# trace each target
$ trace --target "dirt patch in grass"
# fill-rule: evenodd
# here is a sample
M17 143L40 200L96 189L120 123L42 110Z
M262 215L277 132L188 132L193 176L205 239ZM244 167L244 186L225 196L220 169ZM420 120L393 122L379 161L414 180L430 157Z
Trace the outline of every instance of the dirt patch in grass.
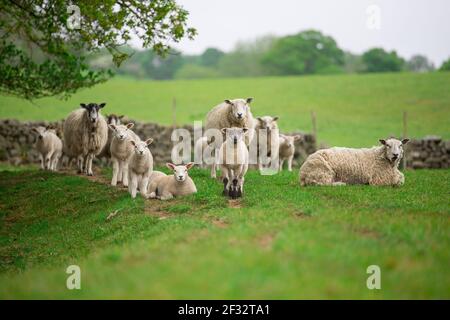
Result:
M362 236L378 240L382 238L381 234L376 231L366 228L352 228L352 231L357 234Z
M231 208L240 208L242 207L241 202L241 200L239 199L229 199L228 202L228 207Z
M271 234L265 234L257 238L257 242L260 247L265 250L270 250L272 247L273 242L275 237L275 235Z
M163 204L160 203L160 201L154 200L152 201L145 201L144 214L154 217L156 217L162 220L172 217L174 214L171 213L167 211L167 205Z
M213 219L211 222L213 225L219 228L222 228L223 229L228 227L229 225L229 223L222 219Z

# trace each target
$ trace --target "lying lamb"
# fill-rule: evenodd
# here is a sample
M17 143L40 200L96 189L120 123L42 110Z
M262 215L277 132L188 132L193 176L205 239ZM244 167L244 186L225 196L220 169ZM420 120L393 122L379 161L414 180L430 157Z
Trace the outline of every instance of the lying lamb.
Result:
M254 135L254 128L256 124L250 109L250 104L254 98L247 98L246 100L242 99L226 100L212 109L206 116L205 130L213 129L220 130L223 128L229 128L233 127L242 128L248 128L249 131L245 138L245 142L247 146L251 143ZM217 142L210 137L208 137L208 142L214 149L218 149L223 141ZM211 177L216 178L216 166L215 161L211 167Z
M223 194L229 196L233 199L235 199L242 196L243 191L244 177L248 169L249 157L249 153L245 141L245 135L249 130L246 128L241 128L234 127L230 128L223 128L222 133L226 135L226 139L221 146L219 152L218 159L223 175L223 181L224 187Z
M113 168L113 171L111 183L112 186L116 186L117 182L121 182L122 180L124 186L128 186L128 164L131 157L134 149L131 141L138 141L141 139L130 129L135 125L132 123L125 125L118 125L110 124L109 126L113 133L113 137L111 141L110 147L110 151Z
M104 107L105 103L98 104L92 103L87 104L81 103L81 108L74 111L69 114L64 123L64 133L65 151L69 157L76 158L78 162L79 173L84 172L89 176L93 176L92 165L93 159L103 150L108 138L108 129L107 124L104 118L100 113L100 109Z
M386 140L380 139L382 146L361 149L343 148L333 148L320 150L309 156L300 169L299 179L302 186L311 185L335 185L356 184L385 185L398 186L404 184L404 176L398 169L399 162L403 155L403 145L407 143L410 139L399 140L392 138Z
M151 153L148 147L154 140L150 138L145 141L137 141L131 140L130 142L134 147L134 151L131 156L129 160L128 169L128 176L130 180L128 188L129 192L134 199L137 193L138 187L141 195L146 196L148 185L149 178L152 173L153 169L153 158Z
M56 130L49 127L45 127L39 126L40 127L33 128L32 131L36 132L38 135L36 143L36 147L39 153L41 165L41 168L49 170L56 171L58 162L62 154L62 142L60 138L56 135Z
M154 171L152 175L150 185L149 183L148 197L153 199L156 198L162 200L168 200L178 196L182 196L192 194L197 192L195 184L188 174L188 170L193 167L194 163L192 162L185 165L175 165L171 163L167 163L167 167L173 171L173 175L167 175L158 171Z
M292 171L292 162L294 157L295 151L295 141L299 141L302 137L299 135L290 136L288 135L280 134L279 137L279 171L282 171L283 167L284 161L288 160L288 171Z

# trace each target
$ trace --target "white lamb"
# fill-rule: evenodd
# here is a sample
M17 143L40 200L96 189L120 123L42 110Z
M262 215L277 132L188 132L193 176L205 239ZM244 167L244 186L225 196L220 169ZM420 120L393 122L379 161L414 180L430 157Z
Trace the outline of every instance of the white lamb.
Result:
M64 133L65 151L69 157L77 158L78 164L78 169L79 173L83 172L89 176L93 176L92 165L93 159L103 150L108 138L108 127L104 117L100 114L99 110L105 106L105 103L98 104L94 103L90 103L87 105L82 103L80 108L70 113L64 123Z
M248 171L249 155L247 147L245 143L245 135L249 130L246 128L241 128L233 127L231 128L223 128L222 132L226 135L226 139L221 146L219 150L218 160L223 174L223 181L224 187L223 194L229 196L233 199L235 199L242 196L243 192L243 186L246 172Z
M299 179L302 186L311 185L335 185L356 184L385 185L398 186L404 184L404 176L398 169L399 162L403 155L403 145L407 143L409 139L398 140L393 138L385 140L381 139L381 146L360 149L344 148L333 148L320 150L309 156L300 169Z
M262 159L268 159L269 161L264 165L270 165L270 160L272 155L278 154L279 150L279 130L277 121L280 117L264 116L262 117L258 117L256 122L255 129L256 136L257 140L258 155L257 157L258 169L261 170L263 169ZM276 164L278 165L278 160Z
M128 187L128 164L131 156L132 156L134 148L131 141L140 141L140 138L130 129L135 125L132 123L125 125L118 125L110 124L109 126L113 133L113 137L111 141L110 150L111 158L113 167L113 171L111 183L112 186L116 186L118 182L123 182L123 186Z
M299 141L302 137L299 135L290 136L288 135L280 134L279 137L279 171L282 171L284 162L287 160L288 164L288 171L292 171L292 164L295 152L295 141Z
M138 187L140 192L145 198L147 191L149 178L152 173L153 169L153 157L148 147L153 141L151 137L145 141L137 141L131 140L130 142L134 147L134 152L132 152L132 155L129 160L128 169L128 176L130 180L128 188L129 192L134 199L137 193Z
M58 161L62 155L62 143L61 139L57 135L55 129L48 127L44 127L41 126L31 129L38 134L36 143L36 147L39 153L40 158L41 168L44 169L55 171L57 170Z
M245 128L249 129L245 139L246 144L248 147L253 139L256 122L251 112L249 103L250 104L254 98L247 98L246 100L242 99L226 100L212 109L206 116L205 130L213 129L220 130L223 128L232 128L230 127ZM213 149L215 150L219 148L224 139L219 142L215 140L213 142L211 137L208 137L208 142ZM216 178L216 163L215 161L211 167L211 177Z
M153 199L168 200L178 196L184 196L198 192L197 191L195 184L188 174L188 170L193 167L194 163L192 162L185 165L175 165L171 163L166 163L167 167L173 171L173 175L167 175L158 171L153 172L149 186L149 193L148 197Z

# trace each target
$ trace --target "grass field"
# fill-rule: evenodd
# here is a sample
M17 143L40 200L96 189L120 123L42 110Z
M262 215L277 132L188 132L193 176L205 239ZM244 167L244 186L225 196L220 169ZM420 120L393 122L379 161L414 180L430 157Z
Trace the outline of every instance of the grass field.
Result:
M285 172L275 176L261 176L253 171L248 174L246 195L237 207L221 196L221 185L210 179L206 171L192 169L192 176L199 190L198 194L170 202L146 201L139 197L133 201L125 191L79 177L42 172L35 169L21 171L1 171L0 176L1 221L0 230L0 298L289 298L450 298L450 272L448 266L450 256L449 209L448 202L450 170L406 171L406 184L401 188L357 186L349 187L321 187L301 189L297 183L297 174ZM72 264L80 265L82 274L81 290L67 290L65 268ZM366 267L374 264L381 267L382 289L371 291L366 288ZM112 220L106 222L106 217L115 210L120 210Z
M188 81L140 81L122 78L114 79L104 84L80 92L67 101L62 101L55 99L43 99L35 101L36 105L14 98L0 96L0 118L15 118L25 120L54 120L63 118L73 109L78 107L80 102L108 102L104 112L124 114L136 119L167 124L172 124L172 98L177 97L177 122L185 124L204 119L207 111L226 98L243 97L251 96L255 98L252 108L254 115L279 115L281 129L287 131L299 129L306 131L311 131L310 110L317 112L319 140L331 145L352 146L356 147L373 145L381 138L391 135L399 136L402 132L402 114L404 110L409 112L408 132L411 137L421 137L427 134L437 134L450 139L449 121L450 117L450 72L439 72L427 74L389 74L326 76L232 79L215 79Z

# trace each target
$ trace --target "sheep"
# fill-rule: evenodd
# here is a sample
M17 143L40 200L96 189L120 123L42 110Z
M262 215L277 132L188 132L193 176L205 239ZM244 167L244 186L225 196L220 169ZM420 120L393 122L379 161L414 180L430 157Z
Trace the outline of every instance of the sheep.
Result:
M244 128L244 127L248 129L248 133L245 138L246 145L249 146L253 138L254 134L255 120L251 112L249 104L252 102L253 98L249 98L245 99L237 99L231 100L227 99L223 102L215 107L208 113L206 117L205 130L213 129L220 130L223 128L229 128L233 127ZM215 140L213 142L211 137L208 137L208 143L214 150L218 149L223 141L223 138L220 142ZM216 160L211 167L211 177L216 179Z
M130 140L130 142L134 147L134 151L129 159L128 168L129 185L128 186L129 193L131 194L132 198L136 197L138 187L141 195L145 197L147 193L148 182L153 170L153 157L148 147L154 140L150 138L144 141L140 141Z
M105 158L109 159L111 156L110 152L110 148L111 142L114 136L114 132L115 131L110 128L108 131L108 138L104 148L98 156L100 158ZM106 120L108 125L120 125L124 115L119 116L115 114L108 114L110 115L105 115Z
M152 199L169 200L175 197L189 195L197 192L195 184L188 174L188 170L193 167L194 163L191 162L185 165L175 165L171 163L166 163L167 167L173 171L173 175L167 175L158 171L153 172L151 182L149 185L148 197Z
M320 150L309 156L300 169L299 179L302 186L313 185L334 185L357 184L382 185L401 186L404 182L404 175L398 170L398 166L403 154L403 145L407 143L409 139L398 140L394 138L379 140L382 145L370 148L357 149L347 148L333 148Z
M62 155L62 147L63 147L61 139L57 135L55 129L48 127L44 127L40 126L32 129L32 131L37 132L38 136L36 143L36 148L39 152L41 167L41 169L45 169L55 171L57 170L58 161Z
M271 154L278 154L279 144L279 130L278 126L277 121L280 117L265 116L261 117L258 117L256 122L255 129L257 141L257 157L258 169L261 170L263 169L263 165L261 161L262 154L265 153L264 158L271 158ZM266 139L261 140L262 136L260 135L265 135ZM263 145L264 140L266 145ZM266 164L269 165L270 161ZM278 166L278 160L276 164Z
M226 139L220 147L218 157L219 162L223 175L223 183L224 187L223 194L229 196L233 199L235 199L242 196L243 192L244 177L248 169L249 159L249 153L245 141L245 136L249 129L247 128L241 128L234 127L230 128L223 128L222 133L226 135Z
M283 167L284 161L288 160L288 171L292 171L292 162L294 157L295 151L295 141L299 141L302 137L299 135L290 136L288 135L280 134L279 137L279 171L282 171Z
M98 104L94 103L85 104L81 103L81 108L73 111L69 114L64 123L64 141L66 146L65 151L69 157L76 157L78 162L78 173L84 172L88 176L93 176L92 165L93 159L103 150L108 138L108 127L104 117L100 114L100 110L105 106L105 103Z
M123 182L123 186L128 187L128 163L134 149L132 144L130 142L131 140L135 141L139 141L140 139L131 129L134 125L133 123L129 123L126 125L119 125L109 124L109 127L112 131L114 136L111 141L110 150L111 158L113 166L113 173L111 183L112 186L116 186L118 182Z

